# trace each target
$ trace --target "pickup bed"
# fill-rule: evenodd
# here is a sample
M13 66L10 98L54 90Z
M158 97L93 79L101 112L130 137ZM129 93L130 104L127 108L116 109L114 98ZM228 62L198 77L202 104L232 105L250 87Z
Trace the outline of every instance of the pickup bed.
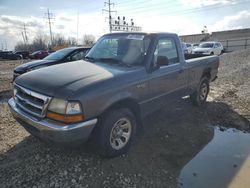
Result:
M84 60L43 68L26 73L17 78L14 83L14 97L9 100L9 105L14 117L31 134L44 140L59 143L68 143L83 142L90 138L101 155L113 157L125 153L129 148L136 135L136 131L141 131L141 121L143 117L162 107L169 102L184 96L190 95L192 103L199 106L205 102L209 91L209 83L216 79L219 65L219 58L215 56L199 57L185 60L179 38L176 34L166 33L113 33L102 36L89 52Z

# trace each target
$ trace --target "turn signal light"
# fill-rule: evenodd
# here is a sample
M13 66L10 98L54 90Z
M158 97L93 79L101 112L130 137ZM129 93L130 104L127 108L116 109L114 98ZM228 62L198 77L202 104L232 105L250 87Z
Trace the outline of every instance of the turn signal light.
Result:
M84 120L84 118L82 114L69 115L65 115L52 112L48 111L47 113L47 117L51 119L66 123L76 123Z

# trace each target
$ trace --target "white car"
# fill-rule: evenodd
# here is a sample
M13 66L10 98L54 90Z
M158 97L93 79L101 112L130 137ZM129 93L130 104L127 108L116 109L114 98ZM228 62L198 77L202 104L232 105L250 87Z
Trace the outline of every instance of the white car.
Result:
M220 42L216 42L210 41L212 42L205 42L201 43L198 47L192 50L192 53L195 54L212 55L218 55L222 54L223 50L223 47L221 43Z
M186 44L183 42L181 42L182 48L184 54L188 54L188 50Z
M193 49L193 47L191 43L185 43L188 51L188 54L191 54Z
M196 48L199 47L199 43L193 43L192 46L194 50Z
M184 55L185 54L191 54L192 52L192 45L188 43L181 42Z

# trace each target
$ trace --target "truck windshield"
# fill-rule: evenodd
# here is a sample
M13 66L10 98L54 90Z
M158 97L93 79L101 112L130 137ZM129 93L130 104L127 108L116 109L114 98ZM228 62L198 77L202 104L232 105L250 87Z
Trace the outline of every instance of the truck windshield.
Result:
M59 60L63 58L74 50L67 48L65 49L59 50L55 52L52 53L43 59L47 60Z
M213 48L214 44L212 43L202 43L202 45L201 43L199 47L202 48Z
M122 63L128 65L139 65L143 63L143 60L147 52L150 41L150 39L143 34L116 34L112 35L108 35L104 36L101 38L99 40L86 56L86 58L95 62L97 61L100 62L118 63Z

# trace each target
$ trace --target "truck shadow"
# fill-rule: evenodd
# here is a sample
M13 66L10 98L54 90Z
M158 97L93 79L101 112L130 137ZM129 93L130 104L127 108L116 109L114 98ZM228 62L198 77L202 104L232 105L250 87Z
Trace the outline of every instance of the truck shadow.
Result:
M141 187L176 187L178 184L178 178L184 166L196 156L214 137L214 126L234 127L243 130L249 130L250 124L248 120L234 111L226 103L212 102L208 102L204 107L198 108L191 106L188 100L181 100L176 103L170 104L163 109L145 118L143 135L141 133L127 155L111 159L104 159L93 153L91 147L88 143L78 149L60 148L43 144L31 136L29 136L4 153L0 154L0 174L4 174L0 178L0 182L10 186L29 186L42 184L46 186L57 185L72 186L76 183L82 185L88 184L92 187L121 187L125 184L126 188L135 185ZM229 178L225 185L229 185L231 181L237 172L237 169ZM238 163L239 168L244 162L248 155Z
M11 98L12 96L13 91L11 90L3 90L5 91L0 91L0 102L4 102Z

